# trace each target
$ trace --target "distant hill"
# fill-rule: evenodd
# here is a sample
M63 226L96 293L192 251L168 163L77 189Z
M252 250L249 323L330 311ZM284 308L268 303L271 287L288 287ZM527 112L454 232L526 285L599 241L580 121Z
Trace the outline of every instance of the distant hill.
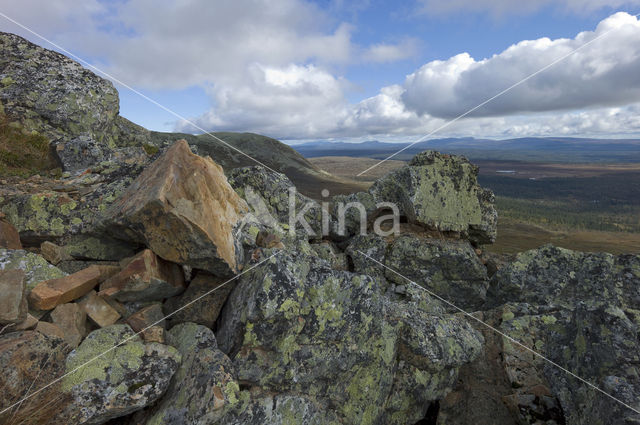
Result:
M481 159L540 162L640 162L640 139L608 139L562 138L558 137L544 138L529 137L501 140L466 138L446 138L429 140L415 144L393 158L397 160L407 160L422 151L429 149L456 154L461 154L476 160ZM377 159L382 159L410 145L409 143L384 143L377 141L369 141L358 143L318 141L292 146L306 158L333 156L367 157Z
M196 135L181 133L150 132L151 144L159 145L166 141L172 142L183 138L202 156L209 156L227 170L240 167L260 165L257 161L276 171L286 174L296 185L299 191L308 196L318 199L323 188L330 188L332 194L346 194L361 190L365 187L360 183L334 176L314 165L293 148L273 138L252 133L216 132L212 134L224 141L226 145L208 134Z

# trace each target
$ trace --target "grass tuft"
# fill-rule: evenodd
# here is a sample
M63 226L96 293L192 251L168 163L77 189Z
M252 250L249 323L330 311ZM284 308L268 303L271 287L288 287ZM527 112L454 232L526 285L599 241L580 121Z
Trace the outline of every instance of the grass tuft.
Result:
M26 177L37 174L55 172L56 164L51 156L48 139L42 135L30 133L17 123L11 122L4 114L0 114L0 176L15 176Z

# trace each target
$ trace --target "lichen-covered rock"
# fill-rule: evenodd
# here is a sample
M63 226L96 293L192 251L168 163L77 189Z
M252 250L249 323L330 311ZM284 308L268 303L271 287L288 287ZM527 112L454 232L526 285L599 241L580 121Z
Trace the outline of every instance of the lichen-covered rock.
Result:
M279 233L289 232L290 214L295 219L301 213L301 220L297 220L294 231L309 239L321 239L323 234L322 223L322 208L319 203L297 192L294 185L286 175L268 170L260 165L233 169L229 173L229 183L234 189L248 204L253 214L261 224ZM290 202L295 207L290 209ZM292 198L290 190L294 190ZM308 223L308 228L304 226Z
M218 421L225 413L237 404L237 384L234 378L234 368L228 357L218 349L214 334L209 328L193 323L183 323L172 328L168 335L168 342L177 348L182 356L182 362L172 380L165 397L148 412L144 413L147 425L173 424L178 425L203 425L225 423Z
M514 262L498 271L491 281L488 305L502 305L500 328L503 332L537 351L546 357L636 409L640 409L640 342L638 338L639 320L640 257L636 255L615 256L608 254L581 253L550 246L519 254ZM505 369L514 386L522 386L532 382L545 382L559 402L567 424L581 424L632 423L640 420L640 415L528 352L508 339L504 339ZM536 416L528 409L529 416Z
M484 303L488 284L487 271L468 241L460 240L446 240L416 237L411 235L402 235L392 242L384 261L385 265L394 271L386 269L384 274L388 280L401 285L407 285L406 277L457 306L466 310L476 310ZM359 261L372 261L367 259Z
M497 229L497 214L493 204L494 196L492 192L479 186L477 182L478 169L465 158L461 156L443 154L433 151L425 151L415 156L407 166L396 170L377 180L367 192L334 198L334 203L345 202L358 202L364 205L368 220L375 217L378 202L390 202L397 206L400 214L410 222L441 232L452 232L470 240L473 244L489 244L495 241ZM353 234L357 233L361 214L355 209L351 209L346 216L347 229Z
M347 258L346 254L339 251L337 247L331 242L323 241L324 242L313 244L312 243L311 248L318 257L323 259L329 263L333 269L338 270L348 270Z
M53 140L88 134L100 141L108 142L104 138L105 130L111 126L118 113L118 94L112 83L105 79L99 77L76 62L59 53L45 49L13 34L0 33L0 49L3 53L0 63L0 97L6 114L20 121L24 127L31 131L35 131Z
M14 270L19 269L24 271L26 288L27 293L31 291L37 284L43 281L54 279L66 276L66 274L54 266L48 263L45 259L38 255L22 250L10 250L0 249L0 270Z
M92 332L66 359L66 375L62 382L62 390L71 395L73 402L65 413L69 423L90 424L102 424L111 419L130 414L158 400L165 392L169 385L171 378L179 367L181 356L175 348L156 343L144 343L131 329L128 325L113 325Z
M332 270L326 262L303 254L281 251L278 255L242 277L228 299L219 324L218 341L223 349L232 358L238 374L238 380L263 391L290 392L310 398L326 411L333 410L340 421L347 423L410 423L423 417L430 401L441 398L455 380L457 367L477 356L480 349L481 337L462 320L441 312L421 308L428 304L387 300L376 280L367 276ZM411 377L417 375L422 387L413 392ZM410 366L404 377L396 373L400 364Z
M67 346L61 338L51 337L35 331L21 331L0 335L0 362L3 372L0 376L0 411L20 402L27 394L34 393L32 397L26 400L17 407L0 414L0 422L4 424L14 423L41 424L53 424L66 423L59 415L70 402L70 397L60 391L59 381L36 393L41 388L62 376L65 371L65 358L71 349Z
M230 187L221 168L212 159L199 157L191 152L187 143L183 140L177 142L139 176L119 199L109 208L104 226L115 237L146 245L165 260L206 270L215 274L224 275L235 273L242 262L242 250L235 245L234 230L247 209L247 205Z

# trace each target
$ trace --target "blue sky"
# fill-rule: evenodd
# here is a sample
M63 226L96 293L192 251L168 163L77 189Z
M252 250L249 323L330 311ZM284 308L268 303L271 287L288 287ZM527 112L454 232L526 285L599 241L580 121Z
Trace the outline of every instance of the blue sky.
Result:
M403 2L327 0L231 1L186 0L48 1L26 0L19 2L0 0L0 11L111 74L185 118L181 120L119 85L122 115L150 129L165 131L253 131L293 142L316 139L406 141L426 134L553 60L600 35L607 34L573 56L463 120L439 132L437 136L509 137L518 136L552 136L639 137L640 127L640 22L633 15L640 12L640 0L531 0L525 3L508 0L416 0ZM46 42L0 17L0 30L17 33L47 48Z

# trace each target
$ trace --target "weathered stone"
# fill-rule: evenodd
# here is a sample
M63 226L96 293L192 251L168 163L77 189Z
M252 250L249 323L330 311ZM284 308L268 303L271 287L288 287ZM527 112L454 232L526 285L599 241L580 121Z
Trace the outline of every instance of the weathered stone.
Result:
M52 425L66 422L60 420L57 415L71 400L60 391L60 383L54 381L63 375L65 370L65 359L70 349L61 338L48 336L36 331L19 331L0 336L0 362L3 372L0 376L0 410L4 410L14 404L18 403L28 394L34 394L16 408L0 413L0 423L7 424L13 423L40 424L48 424ZM36 392L49 383L53 384L39 392Z
M149 343L153 342L157 343L164 344L166 340L166 331L164 327L155 325L142 330L140 334L145 342Z
M238 403L237 395L238 387L234 377L234 370L231 361L217 347L215 336L211 330L202 326L191 323L184 323L174 327L169 333L169 343L177 348L182 356L182 363L172 380L165 397L148 412L144 413L146 424L181 424L204 425L216 423L228 423L224 421L218 422L227 409Z
M119 240L103 236L97 237L89 235L77 235L69 238L65 241L64 250L73 258L79 260L108 261L120 261L136 254L132 245Z
M485 303L488 280L486 269L467 240L446 240L416 237L411 235L402 235L392 242L383 263L390 269L385 269L385 275L388 280L401 285L407 284L407 278L457 306L465 310L476 310ZM367 258L363 261L372 261Z
M69 274L73 274L77 272L85 269L93 265L104 266L119 266L119 262L113 261L95 261L77 260L61 261L56 267L65 273Z
M325 260L330 264L333 269L338 270L348 270L347 258L346 254L339 251L335 245L329 242L323 242L321 243L311 245L311 249L317 254L317 256Z
M640 341L638 337L638 312L640 305L640 255L614 255L599 253L582 253L549 246L519 254L513 262L499 270L491 280L488 305L502 305L496 309L500 315L499 329L507 335L534 349L543 356L602 389L630 406L640 407ZM640 415L608 397L586 386L575 384L564 371L547 363L507 338L503 338L504 370L513 386L527 390L517 392L508 400L512 408L521 412L520 420L525 421L538 417L542 404L530 401L533 389L541 384L549 388L553 398L557 399L566 424L597 423L632 423L640 421Z
M65 341L70 347L75 348L78 346L87 333L86 314L84 310L76 303L59 304L51 313L52 323L59 327L63 333L63 337Z
M297 192L294 185L286 175L269 170L261 166L251 166L233 169L229 173L229 183L233 188L247 203L259 223L272 231L283 236L290 231L289 227L290 215L296 216L301 213L305 222L300 221L296 222L295 232L307 239L320 239L322 235L322 209L319 203ZM294 211L290 211L290 190L294 190L293 197ZM308 223L309 229L306 229L304 224Z
M36 326L35 330L40 333L47 336L59 338L63 340L65 335L61 328L55 324L48 322L43 321L39 321Z
M27 290L28 293L40 282L66 276L66 274L54 266L48 263L45 259L38 255L22 250L8 250L0 249L0 270L12 270L19 269L24 271Z
M14 226L2 217L0 217L0 248L6 249L17 250L21 250L22 246L18 232Z
M64 248L57 245L48 241L42 243L40 248L40 252L43 258L53 265L57 265L63 261L68 261L73 259L66 251Z
M117 310L113 307L107 301L92 290L84 297L78 301L78 303L92 321L101 327L105 327L114 324L121 316Z
M171 315L168 319L172 325L187 322L193 322L207 327L212 328L218 317L229 294L235 285L235 280L224 284L226 280L201 272L191 281L184 294L169 299L164 303L163 310L165 315Z
M22 322L26 319L28 307L26 297L25 275L23 271L18 269L12 270L0 270L0 325L13 324L17 324Z
M105 226L116 237L144 244L165 260L224 275L235 273L242 262L242 251L236 247L233 231L236 225L247 210L247 205L233 190L229 185L220 166L209 158L201 158L191 152L187 143L183 140L176 143L140 175L121 197L109 210Z
M90 267L72 275L39 283L30 293L28 298L30 307L39 310L49 310L58 305L70 302L85 295L101 282L115 273L118 269L117 267L99 266L90 266Z
M114 276L104 282L100 287L100 291L119 301L148 301L161 300L181 293L185 288L184 277L181 267L177 265L164 260L155 255L152 251L147 249L139 253L134 257L121 262L122 270Z
M67 413L69 423L76 422L86 424L102 424L111 419L126 415L153 403L164 394L181 361L181 356L175 348L156 343L145 344L131 329L128 325L113 325L92 332L67 358L66 367L67 375L62 382L62 390L71 395L73 402ZM84 365L88 360L92 360L90 364Z
M165 327L164 316L162 309L162 305L158 303L155 303L142 309L128 317L127 322L136 333L141 331L146 328L153 325L157 325L161 327Z
M430 401L441 399L455 380L457 368L479 355L482 338L462 320L440 311L426 310L427 302L389 301L382 293L377 281L367 276L332 270L325 261L288 251L281 251L278 255L242 276L227 300L219 324L217 337L222 350L230 356L238 373L237 380L266 392L295 393L302 397L311 397L325 409L332 409L339 420L345 423L380 423L399 424L414 423L423 417Z
M368 219L376 216L378 203L389 202L398 207L400 215L405 217L411 223L415 223L427 228L447 233L452 232L470 240L473 244L486 244L496 241L497 214L493 205L495 197L491 191L481 188L477 182L477 168L465 158L460 156L441 154L434 151L425 151L413 158L407 166L391 172L374 183L366 194L355 194L348 197L334 198L334 203L356 201L361 203L365 208ZM347 228L352 234L356 233L360 220L360 213L355 210L348 212Z

